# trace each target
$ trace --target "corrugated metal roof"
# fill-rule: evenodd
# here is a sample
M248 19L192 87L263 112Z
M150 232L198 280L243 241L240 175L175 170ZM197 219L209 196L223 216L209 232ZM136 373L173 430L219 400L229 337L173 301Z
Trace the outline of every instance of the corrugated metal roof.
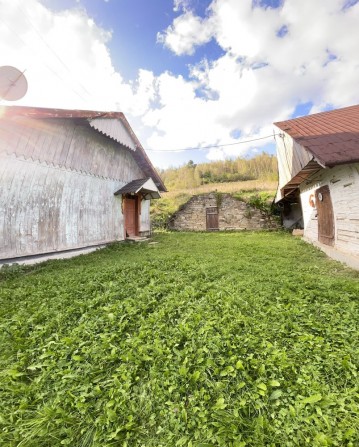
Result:
M136 150L136 145L135 143L129 134L127 129L123 123L120 119L110 118L97 118L93 119L88 119L90 125L97 130L103 134L128 147L133 150Z
M64 118L69 119L82 119L88 121L91 127L108 137L133 150L133 156L139 166L147 177L151 177L160 191L167 191L167 190L159 175L156 171L144 150L142 146L122 112L110 112L83 110L57 109L33 107L14 106L0 106L0 116L12 117L23 116L39 119Z
M275 125L288 134L297 142L307 149L315 158L319 163L326 167L330 167L341 164L359 162L359 105L355 105L339 109L315 114L290 120L274 123Z

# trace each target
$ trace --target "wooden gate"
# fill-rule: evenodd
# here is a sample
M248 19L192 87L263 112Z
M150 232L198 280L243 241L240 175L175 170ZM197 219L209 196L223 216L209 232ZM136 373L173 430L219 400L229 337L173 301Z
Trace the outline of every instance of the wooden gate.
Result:
M328 245L334 245L335 234L334 225L334 215L332 203L330 193L329 186L326 185L320 188L315 191L315 196L317 213L318 225L318 240L322 243Z
M137 236L138 234L138 200L137 195L133 197L127 197L124 199L125 223L125 231L126 237Z
M206 208L206 229L207 231L211 231L218 230L219 228L218 209L217 207L208 207L210 208Z

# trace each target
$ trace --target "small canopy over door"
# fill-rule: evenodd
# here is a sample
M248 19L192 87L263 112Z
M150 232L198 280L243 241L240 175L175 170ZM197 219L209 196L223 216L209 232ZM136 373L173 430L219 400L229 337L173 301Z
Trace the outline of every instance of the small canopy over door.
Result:
M141 199L145 200L156 199L161 197L157 187L151 178L134 180L124 186L115 192L115 195L122 195L123 201L123 208L125 232L125 237L131 237L138 236L141 230L140 227Z
M146 179L142 179L134 180L129 183L125 185L115 192L115 195L136 194L140 194L144 200L157 199L161 197L161 196L157 187L154 182L150 177Z

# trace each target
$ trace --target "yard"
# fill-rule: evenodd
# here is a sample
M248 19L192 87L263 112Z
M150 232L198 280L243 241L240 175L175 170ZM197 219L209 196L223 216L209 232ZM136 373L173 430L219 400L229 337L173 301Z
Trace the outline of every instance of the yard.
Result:
M118 244L93 254L65 261L53 261L33 267L0 270L1 353L0 402L0 445L11 447L111 447L168 447L359 446L358 316L359 274L329 260L314 248L284 233L244 233L157 234L154 244L136 245Z

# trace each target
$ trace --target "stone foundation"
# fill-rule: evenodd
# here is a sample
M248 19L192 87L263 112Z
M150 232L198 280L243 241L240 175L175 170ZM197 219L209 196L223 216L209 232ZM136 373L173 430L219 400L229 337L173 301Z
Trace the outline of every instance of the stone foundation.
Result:
M245 202L234 199L230 194L224 194L211 193L194 196L173 215L169 221L168 227L173 230L182 231L207 231L206 218L206 208L218 207L218 230L256 230L263 229L278 228L279 224L275 220L271 219L259 210L248 205Z

